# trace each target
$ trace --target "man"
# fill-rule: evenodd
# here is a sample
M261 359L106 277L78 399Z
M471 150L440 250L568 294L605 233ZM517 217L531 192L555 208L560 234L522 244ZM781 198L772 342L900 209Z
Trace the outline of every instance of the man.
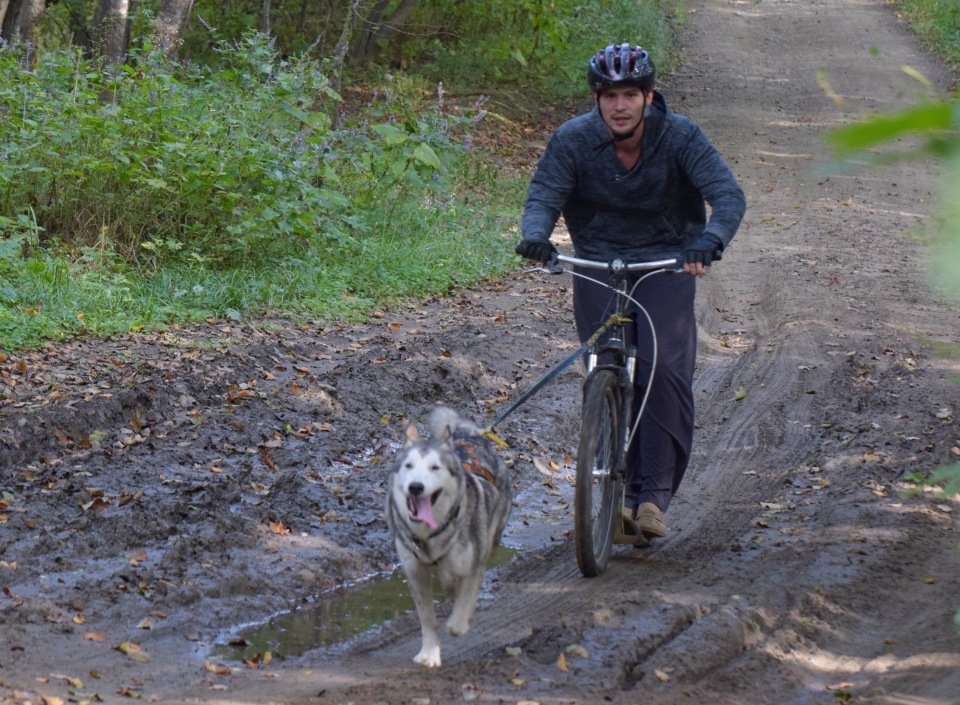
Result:
M745 195L722 158L694 121L671 112L655 85L655 69L648 52L634 45L609 45L591 57L586 75L597 106L590 112L566 122L552 136L533 176L522 219L522 239L515 250L523 257L546 262L555 250L548 237L562 214L578 258L604 261L618 258L630 263L678 257L686 274L661 274L647 278L633 295L649 313L656 333L658 356L648 401L628 457L625 499L629 527L649 538L667 534L663 516L682 480L690 457L694 422L692 383L696 349L694 302L696 278L707 273L732 240L745 212ZM605 320L611 293L600 284L575 276L573 292L576 325L581 342L589 338ZM636 406L643 395L643 386L649 377L653 350L649 326L636 325L638 360ZM606 280L594 270L584 270L592 279ZM711 206L708 220L705 203Z

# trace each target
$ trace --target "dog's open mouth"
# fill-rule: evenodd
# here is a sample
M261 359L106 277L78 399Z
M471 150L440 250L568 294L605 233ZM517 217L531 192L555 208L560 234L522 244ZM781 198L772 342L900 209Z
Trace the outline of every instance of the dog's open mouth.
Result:
M439 497L442 490L438 490L431 495L408 496L407 502L410 518L412 521L425 523L430 529L435 530L438 526L433 515L433 506Z

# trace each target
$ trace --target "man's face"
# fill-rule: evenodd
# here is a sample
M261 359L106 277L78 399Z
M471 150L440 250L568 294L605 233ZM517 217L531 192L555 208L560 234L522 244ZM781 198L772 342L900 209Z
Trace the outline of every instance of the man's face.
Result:
M643 117L643 111L649 103L650 95L637 86L624 86L603 89L598 96L598 105L603 119L610 131L612 136L616 137L629 135L637 129Z

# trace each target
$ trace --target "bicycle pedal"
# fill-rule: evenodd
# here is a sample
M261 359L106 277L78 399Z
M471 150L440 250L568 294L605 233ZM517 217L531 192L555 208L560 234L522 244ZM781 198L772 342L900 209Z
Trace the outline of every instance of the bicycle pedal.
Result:
M638 547L644 547L649 545L650 541L641 532L638 524L633 520L625 516L621 516L614 533L613 543L623 545L632 545Z

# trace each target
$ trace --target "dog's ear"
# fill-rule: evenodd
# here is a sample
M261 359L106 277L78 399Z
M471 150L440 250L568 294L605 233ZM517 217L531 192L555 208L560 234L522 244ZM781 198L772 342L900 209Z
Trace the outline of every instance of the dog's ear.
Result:
M408 426L406 430L406 441L405 446L409 446L414 444L420 441L421 439L419 432L415 424L411 422Z
M452 430L450 426L446 424L444 424L441 430L435 439L436 443L442 446L445 446L452 450L453 447L453 441Z

